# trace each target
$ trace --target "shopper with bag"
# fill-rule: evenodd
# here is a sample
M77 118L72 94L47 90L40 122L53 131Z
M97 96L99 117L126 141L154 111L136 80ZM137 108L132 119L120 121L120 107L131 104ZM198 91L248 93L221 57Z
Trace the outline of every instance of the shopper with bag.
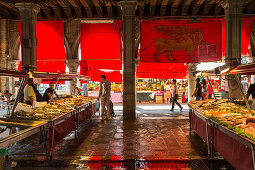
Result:
M183 107L179 104L177 100L178 100L178 88L176 84L176 80L174 79L172 82L173 86L172 93L172 107L170 111L174 111L175 102L179 107L181 112L183 109Z

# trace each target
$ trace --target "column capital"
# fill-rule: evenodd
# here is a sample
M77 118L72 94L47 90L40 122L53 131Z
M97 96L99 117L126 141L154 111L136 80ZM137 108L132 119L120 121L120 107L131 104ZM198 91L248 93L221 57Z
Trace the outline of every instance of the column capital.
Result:
M235 15L242 15L243 5L244 1L243 3L243 0L227 0L223 2L222 7L223 7L225 11L225 16L227 12L230 16L232 14Z
M125 16L135 16L135 12L137 7L137 1L121 1L120 3L122 11L122 15Z
M15 69L16 71L18 64L19 66L20 61L18 60L7 60L7 62L8 66L7 64L8 69Z
M65 63L66 65L69 69L69 73L73 74L74 72L74 74L77 73L77 70L79 66L80 62L80 60L78 59L66 59Z
M186 64L187 66L188 72L194 72L198 69L197 68L198 63L188 63Z

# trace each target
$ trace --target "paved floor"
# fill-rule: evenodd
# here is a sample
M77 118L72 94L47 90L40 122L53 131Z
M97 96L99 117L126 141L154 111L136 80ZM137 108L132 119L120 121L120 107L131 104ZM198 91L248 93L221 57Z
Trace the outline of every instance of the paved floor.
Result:
M122 117L122 106L115 106L116 117L108 122L103 122L97 117L92 123L88 122L84 123L79 129L77 137L72 133L55 146L53 158L52 162L47 162L43 156L30 155L34 153L42 152L42 148L38 143L38 136L34 136L20 142L9 148L10 153L9 160L9 165L13 165L17 169L67 169L84 168L88 167L92 169L96 169L100 168L109 169L115 168L120 169L124 168L129 169L148 169L155 168L190 169L233 169L225 160L216 155L216 160L212 161L207 159L206 145L203 142L194 132L190 138L189 133L189 129L188 110L187 105L184 105L184 112L179 112L179 108L174 112L169 112L169 106L165 105L148 105L138 105L137 110L137 115L138 119L134 122L130 123L123 122Z

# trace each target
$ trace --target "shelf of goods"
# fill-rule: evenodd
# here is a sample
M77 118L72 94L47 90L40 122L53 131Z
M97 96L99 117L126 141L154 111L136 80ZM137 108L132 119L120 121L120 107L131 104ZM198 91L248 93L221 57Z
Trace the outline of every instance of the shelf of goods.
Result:
M189 115L190 119L190 136L192 128L207 144L208 154L213 159L213 151L215 150L221 154L234 168L239 169L255 169L255 154L254 150L255 142L255 110L249 113L243 101L238 101L238 100L230 102L230 101L224 99L222 100L214 100L192 101L189 103L190 111Z
M77 96L72 96L72 98L68 98L57 100L55 104L50 104L42 103L40 107L31 108L31 106L23 104L18 104L17 110L12 118L4 118L0 119L0 126L13 127L20 127L24 129L20 131L0 140L0 148L4 148L18 141L38 133L40 134L40 143L44 145L45 154L49 160L52 156L53 147L61 140L71 132L74 130L77 135L77 130L80 124L87 120L91 120L95 116L96 112L96 102L95 98L91 97Z

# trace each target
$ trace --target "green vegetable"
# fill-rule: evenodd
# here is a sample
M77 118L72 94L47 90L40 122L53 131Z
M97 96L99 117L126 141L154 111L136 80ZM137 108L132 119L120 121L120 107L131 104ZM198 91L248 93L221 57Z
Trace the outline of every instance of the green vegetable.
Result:
M253 136L246 134L244 129L230 125L226 123L222 122L217 118L212 115L213 116L207 117L210 119L227 128L234 131L236 134L240 135L249 139L253 141L255 141L255 138Z

